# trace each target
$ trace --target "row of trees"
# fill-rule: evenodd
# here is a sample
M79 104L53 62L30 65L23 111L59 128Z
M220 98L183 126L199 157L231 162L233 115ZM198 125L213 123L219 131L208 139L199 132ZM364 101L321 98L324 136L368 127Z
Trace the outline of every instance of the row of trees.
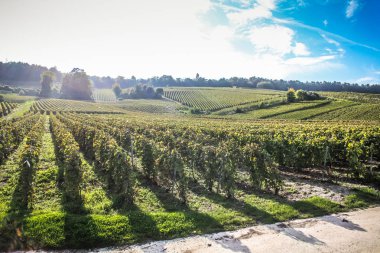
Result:
M349 83L320 81L304 82L296 80L285 80L281 79L277 80L268 79L254 76L249 78L236 77L215 79L205 79L198 74L193 78L175 78L170 75L164 75L160 77L155 77L144 79L138 79L134 76L127 78L120 76L113 78L108 76L106 77L90 76L89 79L96 88L111 88L114 83L119 83L122 88L134 87L138 84L144 84L151 85L155 87L176 86L183 86L187 87L192 86L225 87L229 87L233 86L251 88L258 88L282 90L286 90L290 87L297 89L320 91L344 91L353 92L376 93L380 93L380 84L372 85L362 85ZM45 67L37 65L18 62L12 62L4 63L0 62L0 82L6 82L12 84L12 82L25 81L38 82L42 73L49 70L55 74L57 83L62 81L64 74L54 67L49 69Z
M125 98L140 99L144 98L147 99L157 99L161 98L164 92L162 88L159 88L155 89L151 86L148 85L138 84L134 87L123 91L119 83L115 83L112 87L113 90L116 96L117 97L127 99Z
M305 91L301 89L296 91L294 88L289 88L287 94L287 101L289 102L304 101L308 101L317 100L322 98L318 93L314 92Z

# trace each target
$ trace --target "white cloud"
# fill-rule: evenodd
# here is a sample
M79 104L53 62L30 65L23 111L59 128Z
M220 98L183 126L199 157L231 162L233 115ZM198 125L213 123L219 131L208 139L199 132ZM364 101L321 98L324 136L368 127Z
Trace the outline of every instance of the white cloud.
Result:
M305 56L310 55L310 52L307 48L305 44L297 42L293 48L293 53L297 56Z
M240 26L244 25L251 21L262 18L269 18L272 16L272 12L276 7L276 0L258 0L254 5L253 3L253 7L248 9L236 9L233 11L227 14L228 19L235 25Z
M325 55L327 56L311 57L297 57L286 60L286 64L293 65L308 66L317 64L322 63L327 61L332 60L336 58L336 56L332 55Z
M350 0L348 3L346 10L346 17L349 18L353 17L354 14L357 9L358 9L359 5L357 1L358 0Z
M323 20L324 27L325 26L329 25L328 24L328 20L324 19L326 20Z
M269 53L279 55L284 55L292 52L293 48L292 46L292 42L294 34L294 31L284 26L272 25L262 27L256 27L251 30L250 35L250 39L251 43L255 46L256 51L259 53Z
M377 79L370 76L364 76L366 77L362 77L356 80L355 82L359 84L371 84L380 83L380 81Z

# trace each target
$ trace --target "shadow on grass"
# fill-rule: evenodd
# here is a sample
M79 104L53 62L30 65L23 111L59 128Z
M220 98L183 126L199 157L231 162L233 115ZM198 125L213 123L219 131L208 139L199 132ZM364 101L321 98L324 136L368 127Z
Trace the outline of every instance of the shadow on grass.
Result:
M196 194L204 197L215 203L220 205L227 209L231 209L235 211L239 212L247 216L252 217L257 221L264 223L271 223L279 221L278 219L273 216L273 215L250 204L236 198L231 199L227 199L223 196L219 194L212 192L208 191L204 186L197 182L193 181L189 184L191 185L191 190Z
M11 201L9 205L9 209L5 217L3 218L0 230L0 250L10 251L13 250L22 249L26 247L26 243L25 239L22 234L23 228L23 222L26 217L30 214L32 207L32 184L34 173L33 163L25 162L20 161L20 172L14 192L13 192Z
M198 212L191 209L168 191L146 179L140 171L136 170L137 177L143 187L147 188L153 193L165 210L165 212L150 213L156 221L160 234L160 239L167 238L171 238L193 234L208 233L219 231L223 230L223 225L214 218L207 214ZM170 224L172 230L173 231L166 231L165 226L168 226L169 224L165 224L165 220L163 218L167 215L174 223ZM180 223L175 225L176 219Z

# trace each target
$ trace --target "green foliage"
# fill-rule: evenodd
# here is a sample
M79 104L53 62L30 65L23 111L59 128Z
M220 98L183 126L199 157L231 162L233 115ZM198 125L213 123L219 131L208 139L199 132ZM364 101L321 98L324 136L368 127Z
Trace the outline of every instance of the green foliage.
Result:
M61 91L62 97L67 99L82 100L92 100L92 88L91 83L87 75L83 70L77 69L73 69L72 71L64 76L62 83Z
M52 88L52 84L55 79L55 76L54 72L50 71L46 71L42 73L41 78L41 89L40 96L43 97L49 97L51 96Z
M73 213L79 213L83 212L83 202L82 198L80 194L80 188L79 186L82 179L82 174L83 174L80 163L79 150L79 146L75 141L72 135L67 131L65 126L52 116L50 118L51 130L56 147L58 158L64 166L63 174L58 180L62 185L64 194L63 195L66 210Z
M122 91L122 90L119 83L114 83L112 87L113 92L115 93L116 97L119 97L121 95Z
M305 91L301 89L299 90L297 90L295 94L297 99L297 100L301 101L308 100L308 101L313 100L317 100L321 98L319 94L315 92Z
M117 206L130 206L133 202L133 190L134 180L132 172L131 158L117 143L111 136L102 130L93 128L60 116L58 117L70 130L80 147L88 159L94 160L96 167L100 168L106 175L106 179L108 187L112 192Z
M295 102L296 98L295 91L293 88L289 88L287 92L287 101L290 102Z
M161 98L161 93L159 93L151 86L141 84L137 84L136 86L128 90L128 92L126 93L121 94L121 97L127 99L129 98L134 99L157 99Z

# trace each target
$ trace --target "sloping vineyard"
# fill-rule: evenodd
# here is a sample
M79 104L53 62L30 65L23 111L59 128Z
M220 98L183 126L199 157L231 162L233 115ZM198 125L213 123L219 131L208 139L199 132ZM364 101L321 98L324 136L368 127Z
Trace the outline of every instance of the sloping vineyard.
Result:
M17 107L17 104L13 103L5 102L0 102L0 118L9 114L10 112L11 114L11 111Z
M80 101L75 101L56 99L42 99L33 103L29 111L35 112L46 113L67 112L90 113L111 113L109 114L116 113L125 113L125 111L120 108L105 104L99 103L88 102Z
M203 89L181 88L164 88L164 96L172 100L178 101L184 105L197 109L204 111L214 111L219 110L225 108L256 102L266 101L275 97L281 98L285 97L285 93L281 92L265 90L236 89L231 88L219 89Z
M115 104L115 105L128 111L137 112L159 113L176 113L178 109L182 106L175 102L166 100L152 99L126 99Z
M357 105L359 104L351 101L341 100L336 101L334 100L328 103L317 106L313 108L308 108L305 110L299 110L282 114L277 115L270 118L277 119L299 119L297 120L315 119L322 115L336 111L338 111L343 108L348 110L353 106Z
M369 120L380 121L380 112L379 108L380 108L379 104L360 104L358 105L346 107L323 114L317 116L312 119L325 120Z
M93 97L96 102L116 102L117 100L117 99L114 93L111 89L94 89L93 93Z

